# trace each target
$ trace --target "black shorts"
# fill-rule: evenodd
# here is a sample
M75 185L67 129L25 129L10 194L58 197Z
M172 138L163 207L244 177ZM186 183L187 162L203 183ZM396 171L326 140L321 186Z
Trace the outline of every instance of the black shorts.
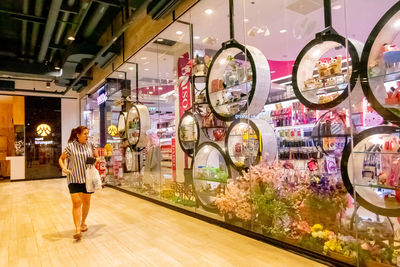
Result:
M83 184L79 183L69 183L68 186L70 194L76 193L80 193L91 194L94 192L87 192L86 188L86 184L84 182Z

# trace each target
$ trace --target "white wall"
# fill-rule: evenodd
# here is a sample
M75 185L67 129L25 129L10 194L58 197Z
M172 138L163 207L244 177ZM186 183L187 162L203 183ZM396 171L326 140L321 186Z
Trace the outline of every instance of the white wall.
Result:
M62 137L62 149L64 149L67 144L68 139L72 128L79 126L79 100L77 99L61 99L61 119L62 131L61 129Z

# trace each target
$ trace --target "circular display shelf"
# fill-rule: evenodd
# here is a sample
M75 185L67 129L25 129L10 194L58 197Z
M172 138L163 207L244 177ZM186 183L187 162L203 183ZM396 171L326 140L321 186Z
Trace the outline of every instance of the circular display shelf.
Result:
M195 114L189 111L186 111L181 118L179 123L178 130L178 135L179 143L183 151L189 156L193 155L195 149L198 145L200 137L200 130L198 121Z
M126 133L129 143L134 146L138 148L145 147L147 142L146 133L150 128L150 117L148 109L146 106L139 104L132 106L127 115L126 122Z
M231 172L229 167L227 164L227 159L225 154L221 148L217 144L210 142L205 142L200 145L196 151L192 165L194 190L196 195L196 198L201 206L206 210L212 212L218 212L217 206L214 203L216 196L224 190L228 179L231 177Z
M293 90L296 96L302 104L309 108L319 110L330 109L339 105L348 97L348 85L349 81L352 94L359 74L359 55L357 51L361 53L362 45L358 42L347 40L342 36L335 34L327 34L319 36L308 43L301 51L296 60L293 68L292 81ZM346 55L346 43L348 43L348 50L351 61L348 70L342 71L342 61L346 61L338 54L330 54L339 47L342 47L344 55ZM357 86L359 90L354 90L361 98L362 92L361 87ZM328 61L324 56L333 57ZM347 67L347 63L343 62L343 67ZM351 65L351 76L350 73L350 67ZM316 65L317 70L315 74ZM359 98L353 97L358 100Z
M125 151L125 158L124 156L125 162L125 167L127 172L131 172L133 170L134 160L133 152L131 148L129 147L127 147Z
M201 129L202 131L204 136L209 140L215 142L220 142L225 140L226 133L227 127L226 122L218 119L215 115L210 112L210 108L206 106L206 110L201 110L204 112L202 113L198 113L202 116Z
M126 130L126 117L127 113L125 112L120 112L118 119L118 124L117 126L119 135L121 138L125 136Z
M312 131L311 137L313 141L314 145L318 151L326 155L329 155L341 153L346 145L350 140L350 135L344 119L338 112L334 111L328 111L322 115L316 123Z
M261 112L267 100L269 94L271 82L269 65L267 60L260 50L251 46L243 46L235 41L231 41L223 44L223 48L217 52L211 63L207 74L206 91L206 97L212 111L218 119L225 121L233 121L236 115L245 111L250 115L255 115Z
M276 159L278 145L275 133L273 129L266 121L256 119L250 120L244 119L240 119L233 122L230 126L227 132L227 136L225 140L225 146L229 161L235 169L239 171L248 169L250 166L258 164L262 160L270 163Z
M399 145L400 128L389 126L378 126L378 127L367 129L354 137L354 147L353 151L350 144L345 147L341 162L341 172L343 181L349 193L354 196L354 187L356 193L355 200L363 207L377 214L385 216L400 217L400 201L398 200L400 190L399 183L400 160Z
M400 14L400 3L396 3L393 7L390 8L378 22L371 32L365 45L361 58L361 71L360 73L362 88L366 97L372 106L385 120L395 122L400 122L400 84L396 83L400 80L400 52L394 43L400 30L399 26ZM395 89L393 92L391 86Z

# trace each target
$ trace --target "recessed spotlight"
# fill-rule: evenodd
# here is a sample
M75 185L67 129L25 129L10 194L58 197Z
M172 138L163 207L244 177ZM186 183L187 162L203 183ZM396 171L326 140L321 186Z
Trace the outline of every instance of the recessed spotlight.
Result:
M249 20L247 18L243 20L246 24Z
M158 38L157 41L159 42L163 42L165 40L161 38Z
M181 31L176 31L177 36L178 35L182 35L184 33Z
M147 68L145 68L144 71L149 71L149 69Z
M134 68L132 67L127 68L130 70L134 70Z
M60 70L60 67L57 67L56 65L55 70Z
M158 87L159 91L160 90L164 89L162 87Z
M192 38L196 40L200 39L200 36L195 36Z
M142 60L146 60L148 58L146 57L141 57L140 59Z
M213 10L211 9L207 9L204 11L207 15L211 15L213 12Z
M281 31L280 29L280 33L286 33L288 31L286 29L282 29Z
M149 94L153 94L154 93L150 91Z
M334 6L333 5L332 9L337 10L341 8L341 6L342 5L338 4Z
M70 35L67 39L71 41L74 41L75 39L75 37L71 36Z

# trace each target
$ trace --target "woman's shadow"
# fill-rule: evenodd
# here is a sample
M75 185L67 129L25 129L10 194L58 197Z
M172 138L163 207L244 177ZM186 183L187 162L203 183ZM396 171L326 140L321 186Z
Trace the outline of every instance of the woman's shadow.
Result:
M63 231L59 232L59 231L52 233L42 235L44 239L51 241L51 242L55 242L65 238L71 239L73 234L74 234L74 230L72 228L71 230ZM105 227L107 225L103 224L96 224L92 225L88 225L88 231L83 233L85 239L93 239L98 237L101 236L100 232L101 228Z

